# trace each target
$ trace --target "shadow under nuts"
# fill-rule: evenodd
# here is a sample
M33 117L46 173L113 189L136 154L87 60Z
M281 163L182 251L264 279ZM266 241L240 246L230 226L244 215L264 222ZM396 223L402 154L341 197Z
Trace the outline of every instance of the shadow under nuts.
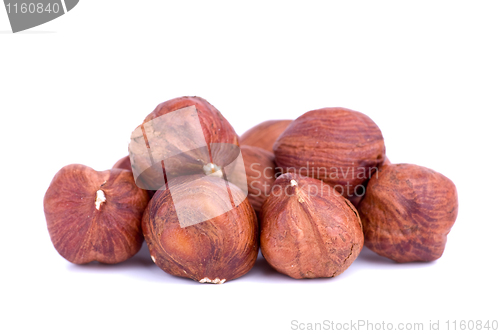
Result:
M149 203L143 217L143 232L153 260L159 268L172 275L189 278L202 283L223 283L246 274L254 266L258 252L258 228L256 214L242 191L234 185L218 177L201 175L175 177L169 182L167 190L158 190Z
M286 173L277 178L273 186L273 191L262 207L261 235L260 239L262 254L270 265L280 272L296 279L323 277L333 277L339 275L349 267L359 254L363 246L363 233L361 223L356 210L349 201L324 182L290 173Z
M292 122L276 141L274 145L275 160L276 164L283 172L294 172L306 176L322 180L332 186L346 198L361 192L358 188L375 172L384 159L385 153L385 147L382 133L376 124L367 116L359 112L344 108L324 108L307 112Z
M64 258L73 263L82 264L94 261L110 264L119 263L131 257L138 252L142 245L143 239L141 228L141 218L149 199L147 192L137 187L131 172L123 169L112 169L107 171L99 172L83 165L73 164L62 168L54 177L44 197L44 210L50 236L55 248Z
M365 197L360 205L359 210L364 229L366 246L375 252L397 262L432 261L440 258L444 251L447 237L457 217L458 211L458 200L456 188L452 181L441 174L427 168L410 164L391 164L380 169L378 177L374 177L369 181Z

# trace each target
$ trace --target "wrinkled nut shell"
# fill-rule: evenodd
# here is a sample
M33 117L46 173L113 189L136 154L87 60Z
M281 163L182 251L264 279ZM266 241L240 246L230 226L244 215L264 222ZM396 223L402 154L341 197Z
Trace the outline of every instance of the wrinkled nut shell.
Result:
M268 120L257 125L246 131L240 138L240 144L245 145L259 147L267 151L273 153L273 146L276 140L290 124L293 120Z
M144 119L143 124L158 117L183 108L191 106L195 106L198 111L199 120L200 120L203 132L207 143L229 143L238 145L238 137L231 125L214 106L204 99L200 97L192 96L194 97L182 97L173 99L160 104Z
M136 187L131 171L116 169L100 172L82 165L74 164L62 168L54 177L44 197L44 211L50 236L55 248L64 258L73 263L82 264L94 261L111 264L122 262L137 253L141 247L143 239L141 228L141 217L149 199L147 192Z
M216 177L182 176L168 182L168 190L158 190L150 202L143 216L143 228L145 239L149 248L152 258L156 265L166 272L175 276L186 277L202 283L222 283L239 277L247 273L253 266L256 260L258 252L258 231L256 215L242 191L234 185ZM241 203L229 211L216 217L191 226L181 227L179 221L176 210L183 209L196 215L225 207L224 200L228 195L228 188L234 199L238 199ZM171 193L175 193L175 206L172 197Z
M363 235L361 223L356 210L349 201L336 192L333 188L320 181L295 174L287 173L277 178L271 194L262 207L261 236L261 249L263 255L270 265L280 272L296 279L322 277L333 277L339 275L349 267L359 254L363 245Z
M129 149L131 163L135 173L140 170L142 175L136 175L136 182L140 187L151 190L158 190L164 183L164 172L170 177L203 173L205 169L213 163L219 168L226 167L236 159L239 153L238 136L230 124L217 109L201 97L180 97L159 104L132 133ZM171 114L171 118L161 118L159 117L191 107L197 111L192 115L180 114ZM154 162L159 166L151 167L151 157L155 157ZM197 133L200 126L202 133ZM175 123L174 127L168 126ZM199 143L201 138L204 143ZM145 137L144 133L150 133ZM162 128L167 130L162 132Z
M359 112L343 108L324 108L307 112L292 122L277 140L274 145L275 160L276 164L283 172L292 172L322 180L331 185L345 197L353 196L357 186L363 184L376 170L380 163L384 160L385 148L383 137L379 128L369 117Z
M448 234L457 218L458 210L458 198L456 188L452 181L441 174L427 168L410 164L393 164L382 167L377 178L373 178L369 181L366 195L359 207L360 216L364 227L365 241L366 246L375 252L397 262L430 261L436 260L443 254Z

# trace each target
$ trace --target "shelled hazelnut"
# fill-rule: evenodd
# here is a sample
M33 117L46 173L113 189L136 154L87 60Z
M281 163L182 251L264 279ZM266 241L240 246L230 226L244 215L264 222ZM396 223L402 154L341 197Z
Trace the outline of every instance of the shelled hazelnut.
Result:
M441 174L427 168L411 164L391 164L382 167L377 178L373 178L369 181L366 195L360 205L359 210L364 229L366 246L375 252L397 262L432 261L440 258L443 253L448 235L457 217L458 209L458 200L456 188L452 181Z
M150 202L144 214L142 224L145 238L153 260L159 268L172 275L190 278L201 283L223 283L246 274L254 265L258 252L258 228L256 215L244 193L237 187L216 176L193 175L177 177L170 181L166 190L158 190Z
M289 171L321 180L332 186L346 198L353 195L356 191L376 170L385 157L385 148L383 136L377 125L367 116L359 112L344 108L324 108L307 112L292 122L276 141L273 147L277 166L285 172Z
M122 262L137 253L141 247L143 240L141 225L142 214L148 202L149 198L146 191L137 187L130 171L119 169L98 172L89 167L83 165L73 164L62 168L54 177L44 197L44 211L50 236L55 248L64 258L73 263L83 264L95 261L111 264Z
M180 97L159 104L130 135L129 155L118 160L110 170L99 172L83 165L73 164L62 168L54 177L44 197L44 211L51 240L57 251L70 262L80 264L96 261L109 264L122 262L137 253L145 239L154 263L166 273L204 283L222 283L244 276L255 264L260 245L263 257L277 271L296 279L338 276L348 268L358 256L364 244L373 251L397 262L434 261L443 254L448 235L457 217L458 199L456 187L450 179L428 168L410 164L391 164L385 153L385 143L380 129L368 116L356 111L340 107L312 110L293 120L269 120L256 125L239 137L230 124L215 107L200 97Z
M363 245L363 237L362 226L356 210L349 201L324 182L296 174L286 173L277 178L273 186L273 191L262 207L261 235L260 237L262 254L271 266L280 272L296 279L304 278L331 277L339 275L349 267L359 254Z
M132 167L138 186L150 190L156 190L165 184L165 177L174 177L182 175L222 173L221 169L228 166L235 161L240 153L237 135L233 128L217 109L205 100L199 97L182 97L167 101L158 105L132 133L129 148L129 154Z

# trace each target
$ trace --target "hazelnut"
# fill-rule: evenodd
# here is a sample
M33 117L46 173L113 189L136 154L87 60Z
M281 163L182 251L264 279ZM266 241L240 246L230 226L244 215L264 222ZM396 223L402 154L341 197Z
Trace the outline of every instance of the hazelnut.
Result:
M117 161L113 166L112 168L115 169L123 169L127 170L132 171L131 163L130 160L129 156L125 156Z
M285 172L292 172L322 180L332 186L345 197L353 196L363 184L377 169L380 163L384 160L385 152L384 141L380 130L370 118L362 113L344 108L325 108L307 112L292 122L276 141L274 145L275 161L278 168Z
M138 186L144 189L157 190L165 184L165 178L201 173L210 174L215 173L222 174L222 168L227 167L237 158L240 153L237 135L232 127L216 108L200 97L181 97L161 103L153 112L146 117L142 124L133 131L129 148L129 154L133 171Z
M262 209L261 234L260 238L262 254L271 266L280 272L296 279L304 278L331 277L339 275L349 267L359 254L363 245L363 235L361 223L356 210L349 201L324 182L296 174L286 173L276 179L271 194L264 203Z
M144 214L142 223L144 235L153 260L159 268L172 275L189 278L202 283L223 283L246 274L254 265L258 252L258 227L255 213L242 191L234 185L218 177L199 175L182 176L169 180L167 190L158 190L150 202Z
M391 164L381 168L377 177L373 177L368 184L366 195L360 205L359 210L364 229L366 246L378 254L398 262L425 261L432 261L438 259L443 253L448 235L457 217L458 209L458 200L456 188L452 181L441 174L427 168L411 164Z
M273 184L275 180L275 172L274 155L271 153L261 148L257 147L242 145L241 148L241 152L244 163L244 169L246 174L242 176L237 174L242 172L243 168L233 174L237 186L238 186L242 189L247 189L249 202L259 215L264 200L269 196Z
M293 120L268 120L257 125L246 131L240 138L240 145L256 146L273 153L273 145L276 140L292 121Z
M143 239L141 228L141 217L149 199L146 191L135 186L132 172L121 169L115 169L99 172L82 165L74 164L63 167L54 177L44 197L44 209L48 230L53 244L59 254L72 263L81 264L97 261L110 264L122 262L137 253L141 247Z

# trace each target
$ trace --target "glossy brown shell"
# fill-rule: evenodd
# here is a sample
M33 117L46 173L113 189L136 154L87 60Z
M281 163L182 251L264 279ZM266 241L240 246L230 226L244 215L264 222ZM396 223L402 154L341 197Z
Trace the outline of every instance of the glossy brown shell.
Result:
M363 246L363 235L361 223L356 210L349 201L336 192L333 188L318 180L288 173L277 178L271 194L262 207L261 236L260 235L262 253L268 263L278 271L296 279L304 278L331 277L339 275L349 267L359 254Z
M273 146L276 140L290 124L293 120L270 120L260 123L246 131L243 135L240 136L240 144L245 145L259 147L269 152L273 153Z
M238 145L238 137L231 125L216 108L203 98L194 96L187 96L169 100L160 104L144 119L143 124L155 118L186 107L195 106L198 111L203 132L207 143L229 143Z
M196 176L182 176L169 181L167 190L158 190L150 202L143 216L143 227L144 235L152 257L156 264L164 271L175 276L186 277L201 282L222 283L239 277L247 273L253 266L256 260L258 252L258 232L257 221L255 213L242 191L234 185L216 177L204 177ZM176 206L186 202L188 206L183 208L192 211L193 215L198 214L200 210L210 210L223 207L222 200L229 190L233 197L243 201L231 210L216 217L191 226L181 227L178 218L173 199L171 193L176 192Z
M440 258L444 251L447 237L457 217L458 209L458 198L456 188L452 181L441 174L427 168L410 164L391 164L381 168L377 178L373 177L368 184L366 196L360 204L359 211L364 228L366 246L375 252L397 262L432 261Z
M293 172L325 181L346 197L352 196L355 187L364 183L384 159L385 153L385 147L383 137L379 128L369 117L359 112L344 108L324 108L310 111L301 116L291 123L274 144L275 161L277 165L284 172Z
M161 168L169 176L189 175L203 172L203 166L209 163L213 163L220 167L225 167L234 161L239 153L238 136L230 124L215 107L202 98L198 97L180 97L159 104L144 120L142 124L133 131L129 148L131 163L135 170L144 171L136 181L140 187L150 190L156 190L165 184ZM203 147L198 147L199 142L187 144L191 137L189 133L183 133L187 129L193 129L188 126L184 130L177 128L179 133L172 132L166 133L154 132L154 138L148 137L145 145L142 141L145 127L151 121L160 117L187 107L195 107L197 112L197 118L189 120L183 119L177 120L191 125L199 120L204 139ZM161 162L164 165L151 168L151 156L171 156L170 152L183 152ZM171 121L168 119L159 119L156 126L161 127L161 123ZM191 148L187 151L183 150L186 146ZM155 161L158 165L161 161Z
M149 199L147 192L136 187L131 171L116 169L100 172L82 165L74 164L62 168L54 177L44 197L44 209L48 230L53 244L56 249L64 258L73 263L80 264L96 261L109 264L122 262L137 253L141 247L143 239L141 228L141 217ZM99 189L105 194L106 201L96 208L96 194Z

